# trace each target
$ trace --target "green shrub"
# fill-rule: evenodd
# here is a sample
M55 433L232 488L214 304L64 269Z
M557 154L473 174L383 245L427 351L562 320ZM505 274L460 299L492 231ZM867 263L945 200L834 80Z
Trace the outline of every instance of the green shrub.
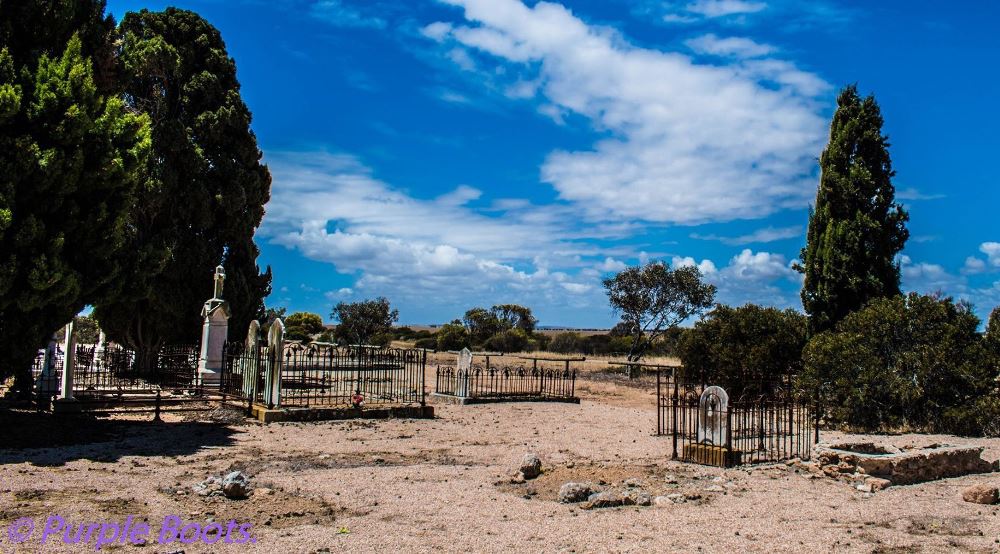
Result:
M485 342L483 346L485 350L507 353L514 352L522 352L528 349L529 343L529 338L527 334L524 330L515 328L498 333L488 338Z
M606 334L601 335L594 335L588 336L583 339L583 343L582 353L589 355L606 355L611 353L611 337Z
M985 341L977 331L979 321L968 304L947 298L911 294L907 296L874 300L861 310L849 315L832 330L813 337L803 352L806 382L819 390L829 421L862 430L911 429L951 433L980 434L988 430L983 410L996 410L997 402L993 399L997 371L988 354Z
M436 334L436 349L440 351L450 351L459 350L470 346L471 342L469 333L460 320L454 320L453 322L443 325Z
M746 392L762 392L790 375L799 373L801 369L801 352L806 343L806 317L792 309L785 310L748 304L737 308L719 305L703 319L681 336L678 347L679 355L683 364L682 375L689 380L722 386L734 397Z
M419 349L423 349L436 350L437 346L437 339L432 337L418 338L414 343L414 347Z
M585 349L585 340L579 333L573 332L563 332L554 336L551 341L548 349L553 352L566 354L573 353L583 353Z

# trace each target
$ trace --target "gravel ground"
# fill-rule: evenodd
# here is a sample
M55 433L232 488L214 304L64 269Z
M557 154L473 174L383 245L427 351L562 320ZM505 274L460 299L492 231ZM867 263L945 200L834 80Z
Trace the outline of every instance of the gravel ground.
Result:
M86 545L38 544L46 516L56 512L70 522L124 521L130 515L150 520L155 534L165 515L178 515L186 522L250 522L255 544L105 545L100 551L125 552L578 552L993 551L1000 549L1000 523L996 507L963 503L961 489L974 483L1000 484L996 473L888 489L871 496L827 478L814 478L782 464L725 470L668 461L669 440L652 436L655 417L650 391L606 381L582 381L582 405L537 403L460 406L437 405L437 419L301 423L262 425L235 422L215 412L208 422L169 413L164 424L152 424L147 417L67 421L44 415L0 413L0 446L38 443L38 437L55 437L61 447L0 450L0 552L93 551L95 542ZM556 501L559 485L570 480L600 481L620 487L626 479L654 495L686 494L690 501L656 506L586 510ZM239 469L250 475L257 491L247 500L197 496L191 487L208 476L222 474ZM982 444L988 460L1000 459L1000 441L920 435L873 438L898 443L942 442ZM521 455L535 451L545 463L543 476L518 485L509 481ZM22 545L13 544L6 530L13 521L28 516L38 528ZM824 439L843 437L829 432Z

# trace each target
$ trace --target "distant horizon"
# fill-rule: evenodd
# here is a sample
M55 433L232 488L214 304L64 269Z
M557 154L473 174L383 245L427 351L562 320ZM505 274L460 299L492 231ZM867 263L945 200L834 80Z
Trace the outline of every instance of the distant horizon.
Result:
M896 177L897 198L909 211L911 237L899 259L904 291L941 292L974 303L982 320L1000 301L1000 233L992 223L1000 198L1000 167L991 162L1000 147L999 73L992 69L1000 55L995 29L1000 3L974 3L944 7L935 2L737 1L566 0L524 3L518 0L448 0L424 3L347 0L169 0L109 0L108 9L119 21L127 11L171 5L196 11L219 29L237 66L242 95L254 116L252 126L273 176L271 200L256 239L275 279L267 305L328 315L336 302L387 296L404 321L451 321L472 307L512 302L530 307L541 322L572 322L574 327L610 328L615 322L600 280L625 267L654 259L700 267L724 304L753 303L800 310L801 276L794 270L819 178L818 163L840 87L856 82L862 94L874 93L884 115Z

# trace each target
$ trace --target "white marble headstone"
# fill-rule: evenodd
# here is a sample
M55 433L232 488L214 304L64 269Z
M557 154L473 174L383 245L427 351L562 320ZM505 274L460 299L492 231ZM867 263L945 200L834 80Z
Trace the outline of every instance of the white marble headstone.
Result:
M464 348L458 355L456 370L456 377L457 379L455 396L465 397L469 395L469 386L470 374L472 366L472 356L471 352L468 348Z
M467 371L471 369L472 365L472 356L471 351L467 348L463 348L461 352L458 354L457 365L457 369L460 371Z
M728 393L722 388L718 386L711 386L704 390L699 401L697 439L699 443L705 443L717 446L724 446L727 440L728 430L727 414L728 408Z

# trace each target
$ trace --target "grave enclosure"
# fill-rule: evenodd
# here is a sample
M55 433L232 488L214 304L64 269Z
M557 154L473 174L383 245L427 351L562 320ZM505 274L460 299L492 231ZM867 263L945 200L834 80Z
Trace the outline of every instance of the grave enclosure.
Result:
M671 459L723 467L795 459L809 460L813 446L818 440L818 429L814 420L815 410L811 401L796 394L790 382L746 387L735 400L722 387L681 381L673 371L657 371L657 435L670 438Z
M473 354L466 348L457 354L457 366L439 366L436 370L434 398L445 402L462 404L510 401L555 401L580 403L575 394L576 371L571 364L584 358L552 358L520 356L516 358L531 363L531 368L524 364L498 367L491 364L491 359L499 354ZM485 364L475 364L473 359L476 355L485 360ZM543 367L547 364L560 367Z
M259 322L251 321L245 342L227 342L229 307L222 297L225 276L221 266L216 269L214 295L202 308L203 327L200 345L170 345L144 358L123 345L100 343L96 345L74 345L72 323L68 325L61 353L54 338L38 356L33 368L33 401L38 409L71 412L99 410L153 411L157 420L161 410L205 410L207 403L239 405L263 421L355 417L363 412L367 416L431 417L434 410L426 405L424 380L426 352L361 345L303 344L284 340L284 325L280 319L272 323L266 337L262 337Z

